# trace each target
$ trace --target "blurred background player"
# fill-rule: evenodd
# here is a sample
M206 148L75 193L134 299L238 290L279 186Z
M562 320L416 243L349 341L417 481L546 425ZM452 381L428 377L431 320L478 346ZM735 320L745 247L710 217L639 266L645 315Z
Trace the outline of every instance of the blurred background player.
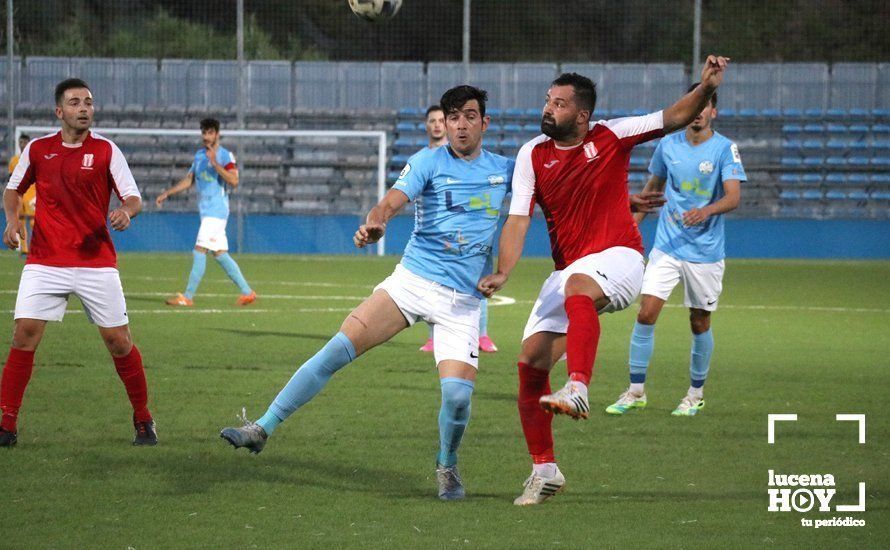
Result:
M447 91L441 98L449 140L448 146L422 150L411 157L394 185L369 214L354 236L354 243L359 249L382 238L388 221L410 201L423 196L425 214L415 216L415 227L399 266L343 322L339 331L319 352L300 367L260 419L237 428L225 428L220 435L237 448L244 447L258 454L275 428L319 393L334 373L370 349L385 342L420 319L435 326L435 358L440 381L441 399L439 418L440 449L436 459L436 476L440 500L460 500L466 495L457 467L457 451L470 417L471 401L478 365L478 323L480 294L476 288L477 281L491 270L491 254L502 202L509 190L514 161L482 149L482 137L489 123L485 113L486 92L470 86L458 86Z
M426 110L425 128L428 139L428 149L434 149L448 143L445 125L445 115L440 105L433 105ZM493 353L499 350L487 333L488 307L488 300L484 298L480 302L480 324L479 349L484 352ZM428 338L419 351L425 352L434 352L433 328L430 324Z
M166 303L173 306L192 306L195 294L206 270L206 253L211 251L230 279L236 284L241 294L235 304L243 306L253 303L257 297L246 281L236 261L229 255L226 228L229 211L228 186L235 190L239 183L239 174L234 154L220 145L220 124L216 119L208 118L200 122L201 131L204 148L198 150L187 175L174 186L160 194L155 201L158 207L169 197L187 190L197 181L198 205L201 222L193 254L193 263L185 292L168 299Z
M746 177L737 145L712 129L712 123L717 114L717 94L713 93L710 102L685 130L666 137L658 144L649 166L651 176L643 191L665 191L666 203L659 216L656 237L643 280L641 305L630 342L630 387L605 412L620 415L632 409L645 407L647 402L644 386L647 370L654 348L654 326L663 307L675 286L682 281L685 294L684 304L690 310L690 323L693 336L690 366L690 388L672 414L676 416L693 416L704 407L703 386L707 377L714 341L710 326L711 313L717 309L724 271L724 214L739 206L741 183ZM639 224L647 213L633 214Z
M36 185L31 185L22 197L22 205L20 213L20 218L22 226L26 233L20 242L19 252L23 255L28 255L34 222L34 218L36 203ZM10 176L12 175L19 161L21 152L23 152L30 140L30 136L26 134L22 134L18 140L18 146L19 154L14 155L10 160L8 167Z
M113 142L90 131L94 114L93 99L88 85L80 79L69 79L58 83L55 92L55 115L61 122L61 131L34 140L25 148L4 192L4 207L7 223L3 238L5 246L15 249L25 235L19 216L22 196L29 187L37 186L42 200L37 216L31 250L21 276L15 309L15 323L12 343L0 382L0 446L11 446L17 443L17 420L24 393L33 371L34 355L44 333L47 321L62 321L71 293L80 299L88 320L97 326L131 402L135 432L134 445L156 445L157 439L153 419L147 407L147 387L141 355L131 338L125 300L116 263L116 253L106 223L118 231L125 231L142 207L141 196L123 154ZM108 213L112 190L122 205Z
M525 327L518 365L520 382L518 408L534 471L525 481L523 493L513 501L517 505L533 505L543 502L562 488L566 480L556 463L553 445L552 413L587 419L589 411L588 392L600 336L599 314L626 309L640 293L644 271L642 238L630 211L627 186L629 157L634 146L686 126L704 109L720 82L728 59L709 56L702 71L702 83L665 110L638 117L629 117L591 123L590 118L596 104L596 87L590 79L571 72L555 79L547 92L541 125L542 135L523 145L517 158L510 214L501 233L497 272L481 280L479 287L487 296L502 288L519 259L535 203L539 203L547 221L555 269L543 285ZM569 379L563 388L551 394L549 378L552 367L565 354Z

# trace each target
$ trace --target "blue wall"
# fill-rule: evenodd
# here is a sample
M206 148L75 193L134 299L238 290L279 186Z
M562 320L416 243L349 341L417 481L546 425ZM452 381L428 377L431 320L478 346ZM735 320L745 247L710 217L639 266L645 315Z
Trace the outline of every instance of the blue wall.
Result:
M726 219L727 255L736 258L809 258L890 259L890 220L821 220L743 219ZM353 248L352 236L360 220L357 216L250 215L244 219L242 253L320 254L366 254ZM187 251L193 247L199 221L197 214L173 213L151 213L141 215L130 230L113 236L119 251ZM413 217L401 216L389 223L387 238L387 253L401 254L413 228ZM533 221L525 247L525 256L549 256L550 251L545 222L537 216ZM649 217L641 227L648 250L654 237L655 217ZM236 223L231 219L228 229L231 250L236 250Z

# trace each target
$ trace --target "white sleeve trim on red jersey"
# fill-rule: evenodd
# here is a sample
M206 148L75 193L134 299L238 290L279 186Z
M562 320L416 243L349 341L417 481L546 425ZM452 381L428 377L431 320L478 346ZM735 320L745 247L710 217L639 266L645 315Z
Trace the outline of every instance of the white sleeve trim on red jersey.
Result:
M19 158L19 161L10 177L6 188L18 191L19 186L20 186L30 164L30 150L32 141L26 145Z
M122 200L135 196L141 199L141 195L125 158L123 154L115 143L104 137L93 133L93 136L108 142L112 150L109 171L112 177L112 182L119 196Z
M526 143L518 152L512 182L512 197L509 211L509 215L530 216L535 188L536 178L532 161L532 152L537 145L549 139L545 136L541 135Z
M601 121L597 122L605 126L610 130L621 140L663 130L664 126L663 111L658 111L642 116L625 117L614 119Z

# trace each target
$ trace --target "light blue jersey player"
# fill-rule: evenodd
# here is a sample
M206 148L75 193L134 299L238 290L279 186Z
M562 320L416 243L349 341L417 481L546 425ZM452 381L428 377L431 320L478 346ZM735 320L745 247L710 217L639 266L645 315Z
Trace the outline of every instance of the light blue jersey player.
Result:
M365 352L385 342L420 319L434 325L435 355L441 387L441 406L439 416L440 445L436 470L439 499L452 500L464 498L464 488L457 469L457 450L470 417L470 406L478 365L479 311L480 295L476 288L479 279L491 271L491 252L498 223L500 206L510 189L514 161L482 150L482 136L490 120L485 115L486 92L467 85L449 89L441 98L449 145L419 152L411 158L394 186L369 214L354 236L354 242L359 249L382 238L388 221L410 201L416 201L415 228L400 264L343 322L339 331L319 352L300 367L260 419L238 428L225 428L220 435L232 444L259 453L275 428L318 393L335 372ZM378 414L387 414L386 406L379 408Z
M704 407L703 386L707 377L714 342L710 327L711 313L716 310L722 287L725 251L723 214L739 207L741 182L747 180L737 145L711 128L712 122L717 115L715 92L710 103L686 129L663 138L655 150L649 169L651 176L644 190L655 191L664 190L666 202L660 213L655 241L644 275L641 306L630 342L630 387L606 412L613 414L623 414L634 408L644 408L647 402L644 385L647 370L654 348L654 325L673 288L682 281L685 293L685 306L689 309L693 337L690 364L690 388L672 414L676 416L694 416ZM637 221L641 222L645 214L636 214Z
M256 294L247 283L237 263L228 253L226 227L229 214L229 187L236 188L239 182L238 170L234 154L219 144L219 122L214 119L205 119L200 122L204 147L197 152L186 176L174 186L160 194L155 201L159 208L168 197L184 191L195 184L198 194L198 206L201 222L193 254L193 263L185 292L177 294L165 302L170 306L192 306L194 297L206 269L206 253L211 251L230 279L239 287L240 295L235 304L242 306L248 305L256 300Z

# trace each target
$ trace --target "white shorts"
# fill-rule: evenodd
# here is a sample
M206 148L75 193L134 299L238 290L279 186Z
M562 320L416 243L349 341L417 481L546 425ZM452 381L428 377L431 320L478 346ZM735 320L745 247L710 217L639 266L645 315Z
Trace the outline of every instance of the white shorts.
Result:
M694 263L678 259L654 248L650 254L643 281L642 294L654 296L666 301L674 288L682 279L684 285L685 297L684 303L686 307L710 311L716 311L719 297L722 291L722 280L725 268L723 260L713 263Z
M538 332L567 333L568 320L565 308L565 285L571 275L576 274L588 275L596 281L610 301L607 305L600 309L598 313L610 313L627 308L638 296L641 288L644 269L643 257L638 251L625 247L613 247L598 253L589 255L577 260L561 271L554 271L544 283L532 310L523 334L523 340Z
M202 247L214 252L228 250L228 244L226 232L227 219L211 217L202 217L201 222L196 241L196 246Z
M14 319L24 318L51 321L61 321L66 311L69 296L73 294L81 300L88 320L92 323L104 328L118 327L128 324L125 300L118 271L114 268L64 268L30 264L24 267L21 277L16 302Z
M396 304L410 325L422 319L433 326L434 354L436 363L446 360L456 360L469 364L478 370L478 355L480 299L474 296L462 293L441 284L416 275L399 263L391 275L378 285L374 290L382 289L387 292Z

